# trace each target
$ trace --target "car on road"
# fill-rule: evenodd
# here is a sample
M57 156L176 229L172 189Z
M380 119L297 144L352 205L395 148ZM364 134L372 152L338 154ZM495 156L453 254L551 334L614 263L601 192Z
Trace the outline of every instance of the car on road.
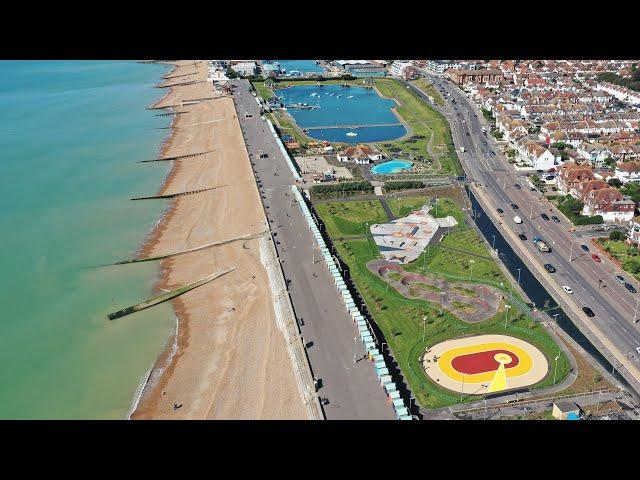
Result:
M470 136L470 133L468 132L465 133L467 134L465 135Z
M564 285L562 287L565 292L569 294L573 294L573 290L568 286Z
M599 263L601 262L601 261L600 257L596 254L592 254L591 256L593 260Z
M522 241L526 241L527 239L526 235L523 233L519 233L518 236Z
M636 351L637 351L639 355L640 353L640 347L636 347Z
M483 145L487 145L487 142L485 141L483 141Z
M514 187L517 189L521 189L521 185L516 183L515 185L514 183Z
M519 209L518 205L514 203L512 203L511 206L512 209L517 210Z
M587 306L583 306L582 309L583 312L589 317L594 317L595 315L595 314L592 309Z
M542 213L541 215L541 219L542 218L546 221L550 220L549 219L549 217L546 213Z
M490 152L490 153L492 156L496 156L496 153L493 151Z
M544 268L550 273L555 273L556 271L555 267L551 264L547 264L549 263L545 264L544 263Z
M497 212L500 214L503 214L504 212L504 210L500 208L497 208Z
M581 248L582 250L586 252L587 252L591 251L589 250L588 246L587 246L583 244L582 243Z
M615 278L617 282L623 285L627 282L626 281L621 275L616 275Z
M633 285L627 282L627 283L624 284L625 288L632 293L636 293L636 290Z
M556 216L555 215L551 217L552 220L557 223L560 223L560 219Z

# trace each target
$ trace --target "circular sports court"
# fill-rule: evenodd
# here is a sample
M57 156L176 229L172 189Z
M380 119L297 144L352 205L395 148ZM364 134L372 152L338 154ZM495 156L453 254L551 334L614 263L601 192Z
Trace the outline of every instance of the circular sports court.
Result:
M528 342L510 336L500 335L481 335L450 340L436 344L427 351L423 358L423 365L429 378L446 389L465 394L483 394L530 386L542 380L548 372L548 363L543 353Z

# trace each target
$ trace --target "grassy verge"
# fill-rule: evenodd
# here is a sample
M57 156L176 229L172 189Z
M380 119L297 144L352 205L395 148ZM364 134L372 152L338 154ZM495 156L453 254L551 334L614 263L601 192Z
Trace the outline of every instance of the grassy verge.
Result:
M440 93L436 90L434 86L424 78L420 78L412 83L414 84L424 92L433 98L437 105L443 106L445 102Z
M344 218L341 203L336 202L332 213L330 209L332 202L317 205L316 209L327 227L342 260L349 266L350 274L379 326L419 404L429 408L439 408L460 402L460 395L446 390L430 381L418 359L426 348L445 340L466 335L489 334L505 334L514 336L530 342L542 351L548 359L554 358L560 350L542 327L526 315L515 304L510 308L506 331L505 326L506 312L502 304L496 316L476 324L467 324L447 311L441 316L439 306L421 299L408 299L390 287L387 283L368 270L366 265L370 260L381 257L376 244L371 238L345 241L336 240L332 231L345 232L335 224L335 216ZM473 259L473 282L493 284L502 282L505 293L509 287L507 280L493 260L474 257L456 252L452 253L438 244L405 269L413 271L424 271L431 274L457 276L467 282L470 266L469 259ZM482 255L489 256L481 240L474 231L464 224L447 237L450 247ZM376 223L378 211L361 206L354 207L351 219L359 225L367 221ZM569 360L561 353L558 363L557 380L561 381L569 372ZM535 388L550 386L553 381L553 370ZM453 215L461 218L462 212L455 212L455 203L450 208ZM422 318L427 317L424 342ZM478 397L466 397L462 401L472 401ZM438 199L444 203L447 199Z
M272 91L266 86L264 81L253 81L255 82L251 82L257 92L263 99L268 100L272 98L274 96Z
M400 83L392 79L376 79L375 84L378 90L383 96L396 99L400 105L395 109L412 131L411 138L396 141L384 142L382 148L388 156L394 156L399 151L403 152L402 156L413 155L428 157L427 146L432 135L433 139L431 145L433 154L438 158L430 159L434 162L439 163L439 167L435 164L425 166L434 170L434 173L461 175L463 172L454 147L448 123L442 115L423 101L415 94Z
M620 262L621 265L624 270L634 276L638 280L640 281L640 251L635 245L631 246L620 240L613 240L601 238L596 240L606 252Z

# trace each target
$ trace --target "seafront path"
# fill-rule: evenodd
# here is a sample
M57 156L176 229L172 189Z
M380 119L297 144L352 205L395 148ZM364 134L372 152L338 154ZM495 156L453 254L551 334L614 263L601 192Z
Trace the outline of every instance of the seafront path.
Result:
M265 208L281 265L288 283L288 291L299 323L314 377L320 380L319 396L328 399L329 403L323 406L326 419L395 419L395 413L379 383L372 364L362 359L365 353L361 342L353 342L358 333L354 324L344 307L329 273L320 258L320 253L316 251L314 264L314 240L298 205L292 201L291 185L295 184L295 180L265 121L261 119L259 106L250 92L250 83L245 80L234 80L235 89L233 97L237 112ZM267 154L268 158L259 158L259 149ZM253 117L246 117L245 113L250 113ZM354 364L354 354L358 361Z

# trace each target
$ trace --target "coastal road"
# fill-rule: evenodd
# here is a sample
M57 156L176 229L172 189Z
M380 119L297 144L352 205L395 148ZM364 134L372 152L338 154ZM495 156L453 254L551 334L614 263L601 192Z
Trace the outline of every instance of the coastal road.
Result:
M458 151L460 146L465 147L465 154L459 154L469 180L476 183L477 199L482 202L507 240L513 239L512 246L522 254L534 275L545 285L550 285L548 291L578 326L587 327L592 333L589 337L593 342L595 334L598 341L593 343L636 390L640 388L640 356L636 350L640 345L640 323L633 324L634 315L640 300L640 294L632 294L614 280L614 275L621 273L630 281L630 275L618 271L613 263L602 255L600 264L590 257L596 248L587 239L579 238L568 230L571 226L549 201L539 194L531 191L522 174L516 172L501 153L492 137L483 133L482 128L486 123L482 114L458 88L443 79L429 76L436 87L457 99L455 105L447 98L448 107L442 110L451 126L455 146ZM539 253L532 241L533 236L542 237L551 247L552 253ZM544 263L551 263L558 270L553 275L541 269ZM589 320L580 308L588 305L595 313L595 317ZM542 219L542 213L563 219L560 224ZM561 288L562 284L570 286L576 292L569 296ZM515 215L521 216L523 223L519 226L512 220ZM527 241L520 241L516 235L521 232L527 236ZM591 250L587 253L580 248L583 242ZM501 207L505 212L501 216L495 211ZM517 211L511 208L512 202L520 207Z
M311 233L298 206L293 200L291 185L295 184L295 180L265 121L261 119L259 106L249 90L249 82L245 80L233 80L233 84L237 87L233 95L236 108L267 215L279 258L286 278L292 303L299 322L314 376L322 381L318 396L328 398L330 404L323 406L327 419L395 419L395 414L380 385L372 364L362 359L365 353L360 341L354 342L359 333L344 307L328 271L320 257ZM258 158L259 149L267 154L268 158ZM253 117L245 117L247 112ZM359 360L354 364L354 356Z

